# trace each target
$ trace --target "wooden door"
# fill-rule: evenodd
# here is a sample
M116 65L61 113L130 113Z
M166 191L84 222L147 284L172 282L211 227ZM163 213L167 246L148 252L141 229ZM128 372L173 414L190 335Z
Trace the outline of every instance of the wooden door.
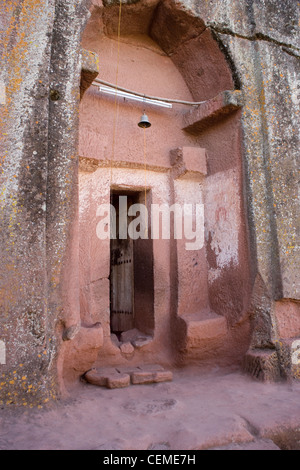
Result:
M119 213L117 199L119 199L115 197L116 202L115 206L117 215L117 240L111 240L111 270L110 274L111 318L111 332L122 332L134 328L134 273L133 269L134 265L133 260L133 240L128 237L125 239L119 239L119 233L118 229L119 225ZM130 199L128 198L128 205L132 205Z

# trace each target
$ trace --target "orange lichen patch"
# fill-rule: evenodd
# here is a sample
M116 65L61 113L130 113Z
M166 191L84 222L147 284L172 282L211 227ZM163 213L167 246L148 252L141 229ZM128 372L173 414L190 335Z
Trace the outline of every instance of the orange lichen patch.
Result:
M56 394L55 390L56 384L55 379L51 382L50 386L47 390L43 390L43 383L40 381L33 382L29 384L27 382L27 376L18 373L18 367L10 373L12 377L9 377L10 374L2 374L2 380L0 383L0 404L14 405L19 406L28 406L45 405L49 401L56 398ZM20 369L25 365L21 364ZM34 379L33 375L32 379Z
M25 0L22 4L21 10L18 16L15 14L17 6L20 9L20 2L12 2L7 6L6 11L12 15L2 41L3 47L1 62L7 62L8 68L10 71L10 77L9 82L7 85L7 96L6 109L3 109L6 113L13 99L13 95L19 90L23 80L22 74L24 74L27 67L27 61L30 43L24 39L28 36L28 31L35 31L36 29L35 24L41 13L43 5L42 0ZM10 40L13 36L15 37L14 46L10 48Z

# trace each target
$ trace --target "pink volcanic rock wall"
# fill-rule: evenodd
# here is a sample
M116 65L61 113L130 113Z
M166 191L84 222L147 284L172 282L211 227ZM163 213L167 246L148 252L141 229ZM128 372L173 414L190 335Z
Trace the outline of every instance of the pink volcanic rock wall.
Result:
M143 191L144 184L151 191L152 203L197 203L205 205L205 244L200 250L186 251L185 240L153 240L154 276L154 339L147 347L135 352L134 361L158 360L172 362L178 358L178 333L175 326L177 316L199 314L202 319L211 309L218 315L225 316L229 325L237 323L245 313L249 292L249 275L245 226L242 197L242 170L240 148L240 114L235 113L216 123L203 132L194 134L184 131L184 117L192 108L174 104L172 110L132 102L105 96L93 86L85 94L80 107L80 140L79 151L81 159L80 188L80 253L81 309L82 319L101 322L104 329L104 347L99 351L99 364L117 363L124 361L120 351L110 339L109 272L110 266L109 241L96 239L97 206L110 201L110 187ZM208 100L223 91L234 87L230 71L220 50L200 19L193 19L184 11L179 12L166 4L168 11L158 8L151 32L155 42L148 35L154 3L123 8L120 41L116 35L119 8L94 9L83 39L84 47L97 53L100 59L100 72L98 78L138 92L161 97L185 100ZM144 107L153 126L146 131L147 174L145 183L143 133L137 124ZM249 338L243 329L239 341L242 345L236 354L227 347L225 354L238 361L247 349ZM181 149L185 168L183 177L177 168ZM228 345L233 339L228 335L222 339ZM167 33L173 20L172 34ZM234 289L237 281L240 288Z
M122 50L131 44L140 60L144 60L138 36L142 35L146 75L124 74L119 76L137 89L157 90L158 82L149 75L150 68L158 76L165 70L161 91L167 96L209 100L218 97L181 122L182 108L165 111L151 110L152 127L147 134L147 155L155 165L149 171L149 185L156 189L156 200L175 201L177 167L171 171L172 154L182 155L188 147L205 149L207 154L207 172L201 192L207 207L205 249L201 255L201 264L206 256L206 273L201 273L201 282L207 281L207 290L202 300L217 316L217 330L232 340L226 357L232 361L243 357L248 344L247 329L251 321L251 346L247 370L256 377L289 376L291 345L299 336L299 275L297 173L299 101L296 78L299 72L298 4L292 0L267 2L239 0L208 2L204 0L141 0L133 3L123 0L122 9ZM107 357L119 358L115 348L108 340L107 307L107 247L99 251L88 237L83 259L79 260L78 219L78 117L80 71L83 67L81 96L92 104L96 102L95 92L82 94L97 73L84 64L81 49L82 32L91 5L91 17L83 38L82 46L97 50L99 40L111 45L117 32L119 4L117 0L72 1L13 0L1 3L0 53L1 57L0 82L1 209L0 344L0 404L41 405L63 391L65 378L74 382L101 352L103 340ZM159 306L155 352L163 345L172 359L180 340L184 346L196 343L192 334L206 331L207 346L215 330L206 321L203 329L196 318L183 320L177 307L184 308L184 290L189 281L180 270L182 255L179 244L158 248L153 246L154 259L162 256L156 272L156 299ZM98 178L104 189L108 187L107 161L111 154L111 125L97 114L85 131L81 158L83 194L89 202L95 193L99 199L88 205L93 214L85 214L94 229L94 206L108 195L97 184ZM140 134L136 124L142 111L126 105L126 119L118 120L121 139L115 143L115 183L122 186L130 173L130 184L142 191L144 184ZM112 48L103 47L99 52L105 75L115 82L115 58ZM223 100L223 90L241 89L244 107ZM221 109L203 121L206 111L223 101ZM101 263L90 265L84 258L94 252ZM110 114L111 104L102 101L102 111ZM178 319L187 338L178 338ZM166 66L155 68L157 55ZM160 130L160 140L156 140L155 122ZM227 234L231 225L235 230L232 238ZM262 371L267 363L273 370ZM95 128L101 143L98 147ZM168 133L161 129L167 123Z

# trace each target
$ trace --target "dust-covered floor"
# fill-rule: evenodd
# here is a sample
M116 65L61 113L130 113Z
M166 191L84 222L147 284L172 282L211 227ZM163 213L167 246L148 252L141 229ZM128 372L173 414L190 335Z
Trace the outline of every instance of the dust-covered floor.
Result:
M234 449L300 449L300 382L289 383L265 384L254 381L237 370L214 369L209 371L193 367L174 371L174 378L172 382L147 385L132 385L127 388L110 390L81 382L68 399L61 401L47 409L38 410L32 409L24 412L1 409L0 428L0 450L6 450L143 450L147 449L166 450L188 450L217 448Z

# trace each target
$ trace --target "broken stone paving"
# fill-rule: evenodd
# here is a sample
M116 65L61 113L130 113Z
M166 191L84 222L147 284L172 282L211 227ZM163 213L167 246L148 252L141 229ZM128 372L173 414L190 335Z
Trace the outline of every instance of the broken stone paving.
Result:
M131 368L124 366L114 368L104 368L92 369L83 375L82 379L93 385L102 386L112 389L115 388L123 388L130 385L158 383L172 381L173 377L173 372L166 370L161 366L157 365L144 365Z

